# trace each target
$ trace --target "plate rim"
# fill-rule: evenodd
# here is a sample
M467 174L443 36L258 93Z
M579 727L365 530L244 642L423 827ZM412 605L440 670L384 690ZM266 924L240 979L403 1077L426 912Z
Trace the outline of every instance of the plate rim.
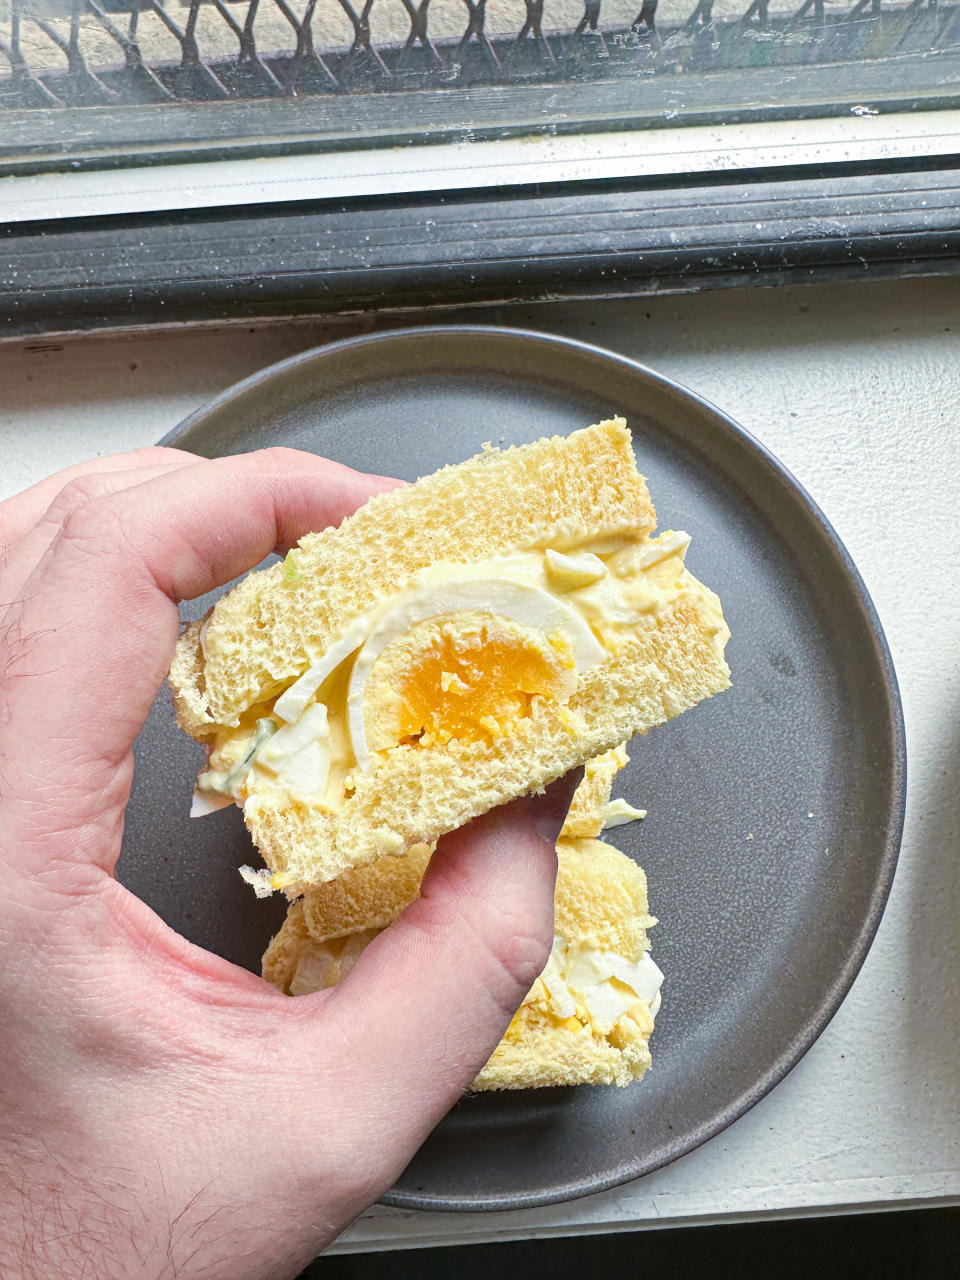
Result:
M883 697L891 751L887 823L868 906L851 950L813 1013L775 1061L741 1094L673 1147L665 1157L627 1162L611 1174L577 1178L546 1191L505 1196L453 1197L390 1189L378 1201L388 1207L447 1212L493 1212L541 1207L595 1194L626 1184L666 1166L720 1134L767 1095L791 1072L822 1034L846 998L870 951L889 897L899 857L906 810L907 756L903 707L893 659L877 610L853 558L817 502L781 460L747 429L703 395L631 357L579 339L523 327L457 323L430 323L349 336L313 347L273 363L235 383L189 414L157 443L172 448L203 421L247 392L305 365L340 357L365 346L382 346L469 336L544 347L614 365L621 371L676 394L709 414L712 430L720 429L735 445L755 455L806 510L835 554L874 639L879 677L878 693Z

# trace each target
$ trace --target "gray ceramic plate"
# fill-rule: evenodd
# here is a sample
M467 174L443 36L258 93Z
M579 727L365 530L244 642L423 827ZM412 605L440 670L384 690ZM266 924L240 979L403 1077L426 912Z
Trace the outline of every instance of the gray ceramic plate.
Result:
M210 456L277 443L315 451L357 467L411 478L474 453L484 441L513 443L571 430L619 411L629 420L663 527L683 527L694 535L687 563L721 595L731 630L732 690L635 743L617 791L650 810L646 820L615 831L615 842L647 869L655 914L654 955L667 975L653 1044L654 1068L642 1085L625 1089L563 1089L467 1098L439 1125L386 1199L397 1205L474 1210L532 1206L593 1192L644 1174L696 1147L757 1102L797 1062L838 1007L865 957L892 879L901 830L905 771L901 714L892 665L871 603L849 557L814 505L776 460L718 410L666 379L608 352L549 336L491 328L448 327L389 332L311 351L253 376L186 421L165 440ZM169 705L162 695L141 738L121 871L124 880L189 938L253 969L283 914L282 902L257 902L234 870L252 854L237 810L190 822L186 817L199 751L173 728Z

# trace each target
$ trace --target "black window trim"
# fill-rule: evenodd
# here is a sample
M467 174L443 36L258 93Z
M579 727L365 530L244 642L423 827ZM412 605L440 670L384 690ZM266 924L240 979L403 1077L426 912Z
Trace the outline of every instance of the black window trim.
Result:
M960 262L960 140L955 155L816 166L444 192L94 218L22 222L4 227L0 266L0 337L205 323L222 323L363 312L393 313L464 305L637 295L708 288L956 273Z

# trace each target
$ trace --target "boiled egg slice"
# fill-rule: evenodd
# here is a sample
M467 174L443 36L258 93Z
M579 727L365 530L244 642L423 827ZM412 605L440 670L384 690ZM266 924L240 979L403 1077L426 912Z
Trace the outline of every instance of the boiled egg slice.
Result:
M530 655L539 644L544 658L549 648L559 663L561 650L577 673L603 662L608 655L581 614L572 605L527 580L500 576L471 576L471 566L457 566L458 580L422 580L376 620L355 660L349 683L347 706L349 729L358 768L368 774L373 766L367 731L367 691L376 662L390 645L428 620L444 619L452 625L445 638L453 642L450 662L437 668L435 690L453 695L464 692L464 670L453 670L457 656L455 638L457 619L463 615L490 617L493 631L497 620L515 623L528 636L515 642ZM472 668L482 678L484 663L495 660L492 648L484 655L486 639L483 635L472 657ZM478 698L483 697L481 678L476 689Z
M305 709L296 722L282 726L259 750L255 758L255 767L275 775L277 784L289 792L306 798L320 796L325 792L332 758L328 749L329 731L327 707L320 703L313 703Z

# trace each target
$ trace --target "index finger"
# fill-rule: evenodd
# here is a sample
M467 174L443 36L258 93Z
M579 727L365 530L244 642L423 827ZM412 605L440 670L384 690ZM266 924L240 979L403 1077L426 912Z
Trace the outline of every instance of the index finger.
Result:
M194 459L196 455L177 449L160 446L149 446L143 448L84 461L56 472L26 489L0 502L0 565L3 561L4 550L15 545L37 524L58 494L70 481L89 474L130 470L143 467L160 466L168 462Z
M0 618L10 603L16 600L23 584L37 566L43 554L52 543L72 510L95 497L112 493L140 484L156 475L190 466L199 461L194 454L171 452L171 459L148 467L125 466L121 468L104 470L91 468L67 481L59 490L46 510L32 527L28 529L0 560Z
M295 542L306 532L339 522L373 494L398 482L369 476L316 456L282 448L204 462L85 503L70 513L57 537L23 587L22 600L7 613L5 662L0 667L0 700L7 712L0 720L0 764L7 803L19 801L33 826L51 821L70 802L77 822L103 818L125 804L129 780L118 788L116 778L166 673L178 633L177 601L203 594L256 564L275 547Z

